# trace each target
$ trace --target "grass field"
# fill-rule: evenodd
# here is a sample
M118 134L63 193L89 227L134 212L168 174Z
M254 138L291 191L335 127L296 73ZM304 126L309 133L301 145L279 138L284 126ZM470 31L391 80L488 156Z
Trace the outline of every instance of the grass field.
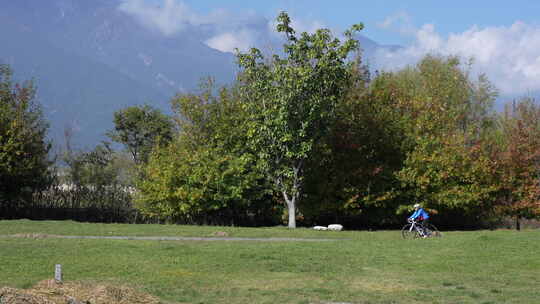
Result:
M31 238L0 237L0 286L27 288L42 280L53 277L54 264L63 264L65 281L97 281L131 286L172 303L326 303L330 302L373 303L540 303L540 230L508 231L445 232L441 239L402 240L398 231L346 231L340 232L314 231L310 229L206 227L161 225L88 224L72 222L37 222L23 220L19 221L0 221L0 235L26 234L57 235L194 236L213 236L215 232L222 231L233 237L336 238L335 242L185 241L161 241Z

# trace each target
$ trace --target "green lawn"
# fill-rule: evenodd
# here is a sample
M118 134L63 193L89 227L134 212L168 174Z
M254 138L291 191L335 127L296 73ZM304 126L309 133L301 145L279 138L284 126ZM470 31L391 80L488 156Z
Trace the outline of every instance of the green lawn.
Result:
M86 235L175 236L210 236L217 231L224 231L233 237L272 237L339 238L331 242L177 241L101 240L80 240L45 238L0 238L0 286L29 287L39 281L53 276L55 263L63 264L65 280L85 280L110 282L116 284L129 285L173 303L315 303L338 302L365 303L540 303L540 230L510 231L444 232L443 238L435 239L402 240L398 231L363 232L348 231L340 232L313 231L308 229L289 230L285 228L245 228L154 225L87 224L71 222L37 222L25 221L0 221L0 235L39 233L43 234Z

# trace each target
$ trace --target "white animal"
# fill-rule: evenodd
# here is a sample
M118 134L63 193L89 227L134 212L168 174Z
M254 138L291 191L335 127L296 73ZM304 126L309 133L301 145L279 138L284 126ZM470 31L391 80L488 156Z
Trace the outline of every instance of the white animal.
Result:
M343 226L339 224L330 224L332 225L328 225L328 230L337 231L341 231L343 228Z
M322 226L314 226L313 229L315 230L324 231L322 230L326 230L329 228Z

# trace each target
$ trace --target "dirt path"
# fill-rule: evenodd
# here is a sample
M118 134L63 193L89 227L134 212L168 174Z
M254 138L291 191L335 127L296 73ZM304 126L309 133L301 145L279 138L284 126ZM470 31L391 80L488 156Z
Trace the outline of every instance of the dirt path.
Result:
M297 238L275 238L277 237L265 238L239 237L179 237L157 236L87 236L65 235L35 234L16 234L14 235L0 235L0 238L46 238L69 239L99 239L122 240L140 240L163 241L249 241L272 242L322 242L346 240L347 239L319 239Z

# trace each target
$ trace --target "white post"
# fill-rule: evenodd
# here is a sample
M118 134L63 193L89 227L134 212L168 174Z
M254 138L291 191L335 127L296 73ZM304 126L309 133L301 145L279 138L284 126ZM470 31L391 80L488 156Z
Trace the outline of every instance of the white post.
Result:
M55 267L55 282L58 283L62 283L62 268L61 264L56 264Z

